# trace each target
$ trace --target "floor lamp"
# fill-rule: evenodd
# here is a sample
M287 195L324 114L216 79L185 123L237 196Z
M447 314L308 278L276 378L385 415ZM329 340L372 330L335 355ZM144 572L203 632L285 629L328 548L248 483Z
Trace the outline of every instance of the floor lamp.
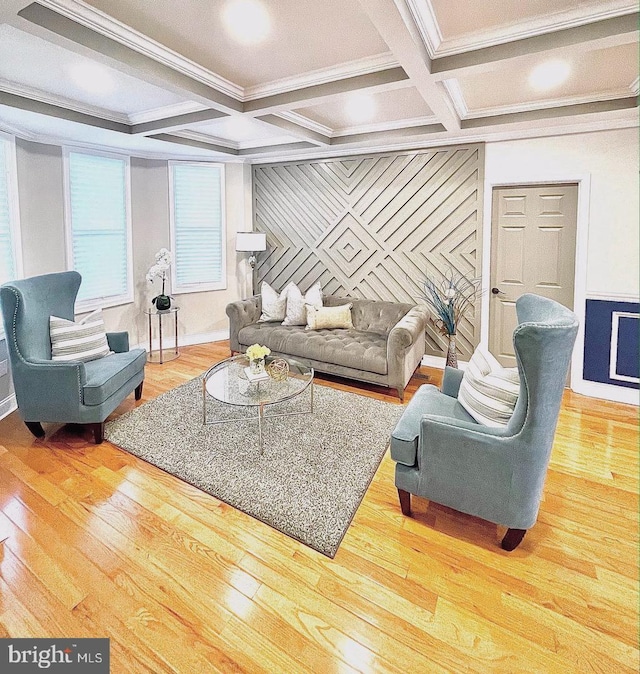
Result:
M252 279L251 290L253 295L253 279L254 271L257 261L256 253L266 251L266 234L261 232L238 232L236 235L236 252L249 252L250 254L248 261L252 274Z

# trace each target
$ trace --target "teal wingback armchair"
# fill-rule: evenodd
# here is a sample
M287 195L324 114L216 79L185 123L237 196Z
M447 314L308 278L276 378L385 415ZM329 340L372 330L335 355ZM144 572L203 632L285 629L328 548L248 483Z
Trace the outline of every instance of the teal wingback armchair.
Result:
M518 322L513 339L520 379L520 392L513 415L506 427L494 428L478 424L458 402L457 396L463 372L446 367L441 391L431 385L420 386L391 435L391 455L396 463L395 481L403 514L411 515L411 493L509 528L501 543L504 550L514 550L536 521L572 351L578 328L577 316L559 303L532 294L525 294L516 301Z
M105 418L134 390L136 400L141 399L146 359L145 349L129 349L127 332L107 333L107 338L112 354L90 362L51 360L51 344L49 334L49 317L52 315L74 321L74 305L81 281L80 273L70 271L39 276L7 283L0 287L0 298L15 392L19 413L29 429L37 437L44 437L42 422L90 424L96 443L102 442Z

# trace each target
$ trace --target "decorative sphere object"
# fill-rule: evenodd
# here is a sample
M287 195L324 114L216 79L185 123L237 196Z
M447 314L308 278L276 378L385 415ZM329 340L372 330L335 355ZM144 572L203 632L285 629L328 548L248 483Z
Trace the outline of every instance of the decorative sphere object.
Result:
M283 359L273 359L267 366L267 371L270 377L276 381L283 381L287 379L289 371L289 366L287 362Z

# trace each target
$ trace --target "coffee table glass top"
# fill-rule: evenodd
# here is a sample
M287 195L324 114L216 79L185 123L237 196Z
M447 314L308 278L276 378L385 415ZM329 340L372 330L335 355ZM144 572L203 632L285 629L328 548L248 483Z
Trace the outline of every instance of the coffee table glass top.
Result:
M230 405L247 406L261 406L282 402L300 394L312 383L314 375L314 369L303 362L288 357L285 359L289 366L289 372L287 378L282 381L277 381L270 377L263 380L249 381L245 373L245 369L249 364L248 358L244 355L238 355L217 363L204 374L204 387L207 393L216 400ZM266 362L267 366L276 358L267 356Z

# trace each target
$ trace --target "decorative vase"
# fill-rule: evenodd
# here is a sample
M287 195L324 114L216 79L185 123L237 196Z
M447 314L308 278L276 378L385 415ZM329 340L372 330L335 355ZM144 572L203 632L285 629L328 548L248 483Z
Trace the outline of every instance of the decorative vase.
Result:
M456 339L456 334L454 333L448 335L448 346L446 360L446 365L453 368L458 368L456 345L455 337Z
M161 311L170 309L171 304L171 300L170 296L161 294L155 297L152 302L155 306L157 310Z
M265 370L265 358L261 358L257 359L250 359L250 372L253 374L262 374Z

